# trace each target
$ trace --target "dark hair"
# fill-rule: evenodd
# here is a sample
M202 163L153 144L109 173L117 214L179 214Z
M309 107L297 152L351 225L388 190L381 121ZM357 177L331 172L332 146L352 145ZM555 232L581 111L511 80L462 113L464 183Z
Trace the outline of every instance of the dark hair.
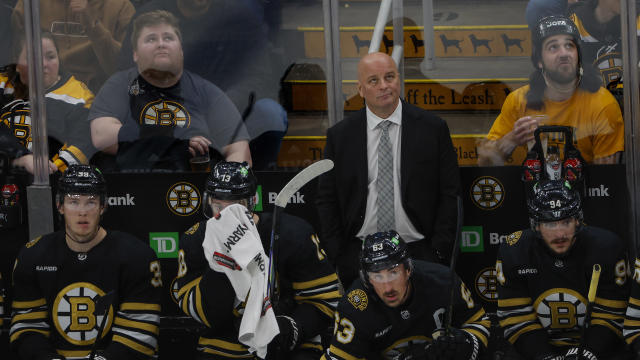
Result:
M163 10L156 10L148 12L142 14L135 19L133 23L133 29L131 39L132 49L137 51L137 41L143 28L163 24L171 26L176 33L181 43L182 43L182 37L179 25L179 20L170 12Z
M14 87L14 98L19 99L27 99L29 95L28 84L26 84L21 80L16 67L19 57L26 43L24 33L19 36L14 37L12 44L11 54L12 64L6 66L3 70L8 78L8 82ZM59 49L56 41L52 33L44 30L41 34L41 40L46 39L51 40L59 56ZM62 62L59 57L59 73L62 73Z

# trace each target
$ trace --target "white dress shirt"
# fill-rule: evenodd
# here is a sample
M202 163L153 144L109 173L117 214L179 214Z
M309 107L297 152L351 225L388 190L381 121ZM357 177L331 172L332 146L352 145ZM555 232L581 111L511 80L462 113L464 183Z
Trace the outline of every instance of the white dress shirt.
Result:
M356 236L363 240L368 235L377 232L377 209L376 204L378 193L377 189L378 157L377 151L382 131L377 126L383 121L387 120L392 123L388 129L391 146L393 150L393 165L394 203L395 229L407 243L417 241L423 239L423 235L419 233L410 221L402 205L401 199L400 176L401 133L402 119L402 102L399 102L397 108L387 119L383 119L374 114L368 107L366 108L367 132L368 191L364 222L362 227L359 231Z

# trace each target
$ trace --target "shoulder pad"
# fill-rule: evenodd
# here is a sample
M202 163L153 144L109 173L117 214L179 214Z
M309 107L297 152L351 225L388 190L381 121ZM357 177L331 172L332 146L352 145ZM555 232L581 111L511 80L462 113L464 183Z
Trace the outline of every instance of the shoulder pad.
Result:
M522 235L523 232L521 231L516 231L508 236L506 241L509 246L512 246L516 244Z
M198 222L186 231L185 230L185 234L189 235L193 235L198 229L200 225L200 223Z
M42 237L43 236L39 236L34 239L31 240L25 244L25 246L26 248L30 248L36 244Z
M354 289L346 296L350 304L355 308L363 312L367 307L369 302L367 295L365 291L361 289Z

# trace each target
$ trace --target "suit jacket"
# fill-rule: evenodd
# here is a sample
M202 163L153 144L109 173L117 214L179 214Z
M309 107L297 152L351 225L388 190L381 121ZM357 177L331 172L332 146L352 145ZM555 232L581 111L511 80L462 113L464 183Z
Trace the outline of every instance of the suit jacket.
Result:
M400 169L401 173L401 202L411 222L430 244L436 250L446 257L450 255L455 234L457 211L456 197L460 192L460 177L457 159L446 122L432 113L407 103L403 101L402 109ZM325 158L333 160L335 165L333 170L320 177L316 203L319 214L323 247L334 262L344 244L348 241L353 241L364 221L368 189L367 143L366 126L366 109L364 108L335 125L328 130L325 151Z

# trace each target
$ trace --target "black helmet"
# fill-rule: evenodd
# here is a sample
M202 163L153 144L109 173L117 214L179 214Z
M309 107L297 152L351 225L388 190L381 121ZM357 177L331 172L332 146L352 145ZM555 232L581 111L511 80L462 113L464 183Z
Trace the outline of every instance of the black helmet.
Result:
M532 197L527 202L529 216L533 230L539 222L552 222L572 217L576 217L581 224L582 218L582 212L580 196L576 190L572 189L571 185L565 180L544 180L534 185Z
M253 199L255 195L257 187L257 180L247 162L233 162L221 161L215 165L207 180L205 195L205 203L208 203L208 197L223 200L249 200L249 210L253 210L254 201ZM205 214L209 218L209 214L206 213L208 206L204 206Z
M70 194L95 195L100 197L100 203L104 205L106 197L106 182L100 170L94 166L90 165L71 165L59 179L56 200L61 203L65 195Z
M394 267L400 264L404 263L406 267L410 269L412 265L407 245L395 230L390 230L385 232L378 232L367 236L363 243L360 257L361 273L363 282L368 286L368 272L374 272Z
M581 37L578 29L571 19L567 17L559 15L553 15L541 19L532 31L532 53L531 57L534 67L538 68L538 63L541 59L543 41L548 37L560 34L566 34L572 37L578 51L578 65L580 68L580 53Z

